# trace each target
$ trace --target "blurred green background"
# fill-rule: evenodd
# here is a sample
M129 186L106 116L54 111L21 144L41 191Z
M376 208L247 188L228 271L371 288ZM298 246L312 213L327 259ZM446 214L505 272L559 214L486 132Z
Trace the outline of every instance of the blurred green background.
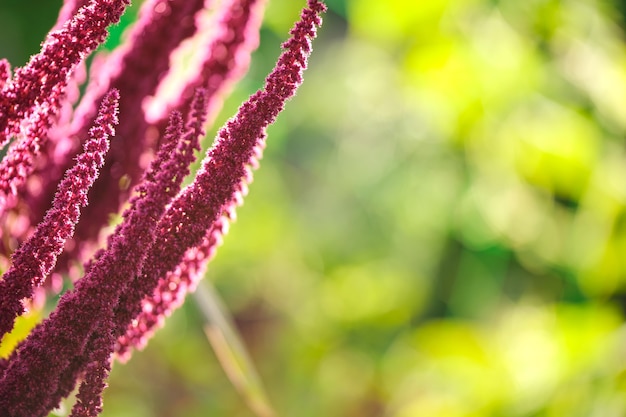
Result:
M302 417L611 416L626 416L626 330L622 324L626 305L626 3L615 0L436 0L422 1L328 0L329 7L300 92L270 130L267 150L244 206L207 274L231 311L278 415ZM105 399L104 417L148 417L253 416L223 373L203 332L200 312L191 297L143 351L125 365L115 365ZM1 35L0 54L9 57L15 66L25 63L55 19L59 2L5 1L0 6ZM240 103L260 85L279 54L279 46L305 1L270 0L259 50L254 54L251 70L228 101L217 125L232 115Z

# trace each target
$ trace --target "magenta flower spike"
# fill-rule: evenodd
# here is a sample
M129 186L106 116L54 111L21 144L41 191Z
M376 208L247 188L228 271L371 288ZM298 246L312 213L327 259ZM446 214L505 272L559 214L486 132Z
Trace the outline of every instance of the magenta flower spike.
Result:
M86 209L84 220L77 225L75 237L57 264L57 272L76 271L71 265L76 261L85 262L98 244L99 232L126 201L133 186L137 184L148 155L156 145L155 132L164 130L169 110L177 110L185 114L190 105L194 89L201 87L209 92L209 119L213 119L231 85L241 77L248 67L251 53L258 45L258 32L266 0L230 0L217 8L215 21L218 26L205 29L196 28L194 15L208 2L202 0L148 0L142 6L139 20L130 33L124 45L92 69L92 80L70 123L57 125L50 137L39 145L43 150L39 158L45 160L32 182L35 186L26 188L19 197L26 203L15 209L17 214L24 217L25 223L36 224L49 205L57 182L68 167L72 156L76 153L80 142L77 138L84 136L87 127L93 120L94 109L92 103L97 102L108 88L117 88L121 93L120 111L136 113L137 117L121 120L117 130L120 137L134 139L114 142L101 176L92 189L89 198L92 203ZM196 30L202 31L198 35L210 37L203 51L203 63L197 73L191 75L180 96L170 100L170 105L158 105L160 120L150 127L154 116L144 115L143 103L145 99L155 93L159 82L166 72L172 51ZM81 2L67 1L58 22ZM169 100L161 97L156 103Z
M95 347L95 355L87 365L85 378L77 396L78 400L70 416L95 416L100 412L102 403L101 395L106 385L105 381L111 368L111 359L115 346L113 314L113 309L111 309L107 318L100 327L93 335L90 341ZM180 154L180 171L176 177L178 179L177 186L171 187L170 192L174 193L179 189L182 178L189 173L188 166L194 161L193 150L199 148L199 138L204 135L203 127L206 117L206 91L200 89L196 94L193 102L192 112L183 135L182 130L182 119L180 113L176 112L172 114L165 139L159 152L160 155L168 155L175 153ZM157 158L145 179L152 180L151 174L155 174L166 168L163 164L163 158ZM172 140L167 137L182 137L178 144ZM138 285L134 281L131 286ZM138 197L130 201L134 202Z
M102 408L102 392L106 386L106 379L111 368L111 362L114 345L112 314L112 310L108 310L105 316L101 317L100 324L94 329L84 350L85 353L74 358L60 377L59 384L56 392L50 398L62 398L72 391L80 374L84 371L84 376L77 397L77 401L72 410L72 416L96 416ZM183 135L182 119L179 113L174 112L171 117L163 141L163 147L160 152L161 157L154 160L151 165L151 169L145 174L144 181L154 182L156 173L162 168L165 161L165 156L177 152L177 145L179 155L186 155L187 160L192 160L191 150L197 145L197 141L192 138L193 142L176 141ZM107 244L109 248L113 246L120 235L124 235L124 229L128 223L128 218L133 211L135 206L142 197L143 192L138 189L139 193L130 199L130 208L123 213L124 222L117 226L115 231L109 237ZM94 255L92 262L85 268L87 276L91 269L106 252L104 248ZM177 186L171 191L176 192Z
M191 75L182 89L182 93L178 93L171 97L162 97L153 104L147 116L156 126L161 126L171 110L183 111L189 107L195 90L202 87L206 89L208 98L208 117L211 122L221 106L223 95L230 89L233 84L241 78L249 67L251 53L258 47L259 39L259 31L264 10L267 0L229 0L218 12L214 19L215 25L208 26L202 30L209 33L208 45L201 50L203 56L195 74Z
M193 149L198 147L198 132L191 128L192 134L166 136L163 140L180 142L173 153L170 145L164 145L138 188L129 208L124 215L124 220L110 241L111 245L100 255L83 278L78 281L74 290L64 294L57 308L50 317L35 329L12 357L0 380L0 416L44 416L66 396L74 386L67 381L75 381L88 365L102 360L102 344L107 346L110 355L113 351L113 339L106 336L112 332L113 310L120 296L140 272L148 250L151 246L155 235L155 227L170 200L178 191L192 159ZM97 372L91 381L99 387L102 379ZM88 409L98 409L97 402L90 399ZM89 386L85 395L89 398L94 388ZM178 133L174 127L168 133Z
M129 0L116 0L102 1L92 0L87 6L82 8L62 28L49 34L39 54L33 56L25 67L17 69L12 79L4 85L0 93L0 148L9 141L11 135L19 134L20 123L30 115L38 104L54 102L61 92L59 87L63 85L75 66L106 39L108 25L118 22Z
M153 248L149 253L139 282L143 288L169 288L169 282L174 290L170 293L158 291L145 301L143 313L137 311L140 307L136 300L126 302L125 317L116 317L116 325L126 324L121 330L118 350L123 356L127 354L129 344L142 345L155 326L163 321L164 315L170 312L174 305L180 304L180 294L174 295L180 282L193 280L184 276L199 270L198 259L207 260L219 244L224 230L222 215L232 215L234 207L238 206L251 176L249 167L254 167L264 146L265 130L277 117L287 100L293 96L301 82L311 48L311 42L321 21L319 14L326 10L324 4L316 0L309 0L308 8L304 9L300 20L290 32L292 37L283 44L284 51L274 69L266 79L265 87L256 93L240 107L238 113L219 132L214 146L208 151L201 168L194 180L171 204L160 223ZM159 279L169 274L166 283L159 284ZM134 316L140 317L136 325L130 324ZM138 291L127 295L134 298L140 295ZM188 258L183 258L189 249ZM194 286L184 282L184 286Z
M35 106L33 111L28 117L25 130L21 138L11 145L7 154L0 162L0 213L4 212L8 201L13 199L19 187L23 184L34 168L34 159L39 155L41 147L46 140L48 131L57 115L61 101L64 97L63 90L66 84L63 83L53 89L51 102Z
M99 336L92 339L94 341L89 348L92 353L90 361L85 368L85 374L77 395L77 400L69 417L96 417L102 410L102 393L107 386L106 379L111 369L112 359L112 352L114 341L112 333L113 324L109 317L103 323L98 330Z
M27 301L49 276L68 269L58 268L63 254L75 260L82 247L93 246L110 213L127 204L120 224L85 266L83 276L61 298L55 309L5 358L0 358L0 417L44 417L79 385L71 416L97 416L102 409L102 397L115 351L121 357L143 342L197 284L242 201L265 144L266 130L299 87L324 6L320 0L310 0L283 46L284 50L262 89L250 97L221 130L190 185L181 190L182 181L188 174L206 124L218 107L226 90L247 68L251 51L258 45L258 31L265 0L228 0L216 3L213 28L199 70L181 82L180 96L170 100L159 96L159 86L175 50L185 38L205 34L195 19L211 0L145 0L137 24L127 37L127 44L107 57L100 56L92 63L90 79L76 109L72 105L80 96L81 60L106 38L106 26L118 20L129 0L66 0L55 27L38 55L12 75L8 62L0 60L0 142L15 138L0 166L0 192L8 203L1 211L0 251L13 257L0 283L0 336L11 330L16 317L24 312ZM53 187L87 133L90 137L75 164L60 181L51 207L37 228L31 228ZM156 119L149 119L145 104L154 95L158 110ZM121 116L108 157L104 157L119 112ZM97 116L93 104L103 99ZM169 112L169 124L162 122ZM77 223L79 215L88 221Z
M79 155L73 168L68 171L60 184L51 208L42 222L36 229L33 235L14 253L11 267L0 279L0 337L12 329L15 318L24 312L23 301L32 297L34 289L42 284L55 265L57 256L62 252L65 241L73 234L75 225L80 218L80 208L87 205L86 193L98 176L98 171L104 163L104 156L109 148L108 138L114 134L114 127L117 123L117 111L118 93L114 89L105 97L94 125L89 132L89 139L85 144L83 153Z
M39 173L43 182L42 190L26 196L31 206L30 221L36 221L50 201L51 191L58 180L58 176L67 166L80 145L80 139L93 119L95 111L93 105L110 87L120 90L120 111L137 115L120 121L117 131L119 136L127 139L113 144L101 178L94 186L89 198L92 203L87 210L85 216L90 221L79 223L76 232L76 245L72 255L77 258L82 250L88 252L95 246L100 229L108 222L110 214L118 212L129 196L133 186L137 184L146 166L141 159L147 150L154 148L155 139L150 140L146 135L149 126L143 116L142 103L147 96L153 94L160 80L167 71L171 53L183 40L191 36L196 29L194 15L204 7L205 0L148 0L142 6L138 21L131 30L126 42L92 70L93 81L89 84L86 93L75 112L71 125L64 127L64 135L60 136L62 153L52 162L57 168L47 166L45 170Z
M202 127L206 118L206 91L200 89L194 97L193 106L184 134L182 132L182 119L180 113L173 112L167 132L157 158L153 163L150 170L144 179L148 181L158 181L153 176L168 170L168 163L163 156L174 154L178 155L179 169L174 178L176 183L167 189L172 197L180 188L181 180L189 173L188 166L194 161L193 150L199 148L199 139L204 133ZM111 358L115 348L115 342L114 333L115 325L113 319L114 310L112 306L97 330L93 332L89 342L93 347L94 355L87 364L85 377L77 396L77 402L70 416L95 416L100 412L102 402L101 395L106 385L105 381L111 368ZM131 207L141 198L140 194L131 199ZM118 235L120 228L119 226L112 236L114 237ZM138 285L135 278L130 287ZM171 138L181 138L178 143ZM126 212L128 216L132 212L132 208ZM125 299L122 293L121 298Z
M24 199L28 201L30 209L29 217L31 222L36 222L48 205L54 185L76 151L80 143L79 139L94 116L93 104L109 87L118 89L121 95L120 108L122 112L134 113L135 117L121 120L117 130L120 137L133 139L114 143L100 180L95 184L89 198L92 203L87 209L85 216L90 221L82 221L77 227L73 248L65 253L60 262L58 269L62 272L69 270L71 261L84 262L98 245L99 232L108 222L111 214L117 213L128 198L133 187L138 183L146 164L148 154L156 147L158 132L165 129L166 123L161 124L158 129L151 128L144 115L143 104L146 98L153 95L163 76L167 73L171 55L181 42L193 35L197 29L195 15L207 5L205 0L148 0L141 6L138 22L133 26L125 43L92 69L92 81L88 86L86 93L75 112L71 125L65 126L59 139L60 143L49 144L49 149L53 146L64 150L47 166L38 173L43 184L40 190L25 193ZM183 114L187 108L178 108Z

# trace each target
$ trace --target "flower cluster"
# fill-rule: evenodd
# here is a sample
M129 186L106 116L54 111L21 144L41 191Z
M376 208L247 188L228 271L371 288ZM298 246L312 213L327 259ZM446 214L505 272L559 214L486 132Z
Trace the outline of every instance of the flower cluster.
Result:
M118 21L129 2L125 0L66 0L56 25L43 44L41 52L12 74L8 63L0 60L0 144L10 146L0 165L0 249L11 261L0 281L0 336L11 331L17 318L47 282L54 290L62 273L84 271L71 290L63 294L55 310L5 359L0 360L0 417L45 416L80 384L72 416L97 416L102 408L101 397L114 353L123 358L142 345L166 315L182 303L186 293L193 288L216 249L246 190L263 148L267 129L302 82L302 74L325 6L318 0L309 0L264 87L247 100L221 130L192 182L182 189L205 125L211 120L226 90L244 73L257 40L264 0L224 0L208 24L198 17L207 6L205 0L146 0L126 43L107 57L95 56L85 93L80 98L76 88L83 79L85 58L105 40L108 26ZM203 37L204 49L176 95L159 94L162 82L168 75L170 58L183 41L194 36ZM100 232L116 211L127 205L121 222L98 250ZM143 163L155 154L148 166ZM82 269L70 266L85 263Z

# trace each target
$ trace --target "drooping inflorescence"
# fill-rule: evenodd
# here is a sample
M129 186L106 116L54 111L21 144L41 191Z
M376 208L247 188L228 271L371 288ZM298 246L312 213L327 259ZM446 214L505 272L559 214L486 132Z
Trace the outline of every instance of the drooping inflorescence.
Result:
M159 96L159 86L168 71L169 60L177 46L187 38L204 34L196 16L208 5L199 0L146 0L138 22L119 51L93 62L90 82L75 110L71 110L70 84L81 81L77 71L86 55L105 39L106 26L117 21L128 2L111 0L66 0L57 24L39 54L12 75L7 61L0 61L0 132L5 143L14 140L6 157L0 164L2 234L2 252L13 255L11 265L0 281L0 335L10 331L17 316L23 313L34 292L51 274L65 245L68 249L65 261L56 266L57 275L68 271L69 264L84 261L82 249L99 244L99 232L107 223L108 216L127 204L121 222L84 267L84 274L60 300L55 310L0 364L0 417L45 416L80 384L71 416L97 416L102 408L102 395L114 353L126 358L134 347L141 347L164 317L181 304L186 293L195 287L242 200L265 143L266 130L299 87L324 6L319 0L309 0L275 67L262 88L240 107L236 115L222 128L191 184L180 190L207 124L230 85L243 74L256 43L264 0L230 0L222 3L215 16L200 66L185 80L179 97ZM53 205L36 228L39 211L47 204ZM154 105L151 119L145 105L149 99ZM82 217L88 220L78 223L81 208L89 203ZM51 204L49 198L53 184L58 190ZM144 169L143 162L155 152L152 162ZM105 158L109 135L112 139L109 155ZM102 101L99 112L93 110ZM13 227L19 218L20 228Z

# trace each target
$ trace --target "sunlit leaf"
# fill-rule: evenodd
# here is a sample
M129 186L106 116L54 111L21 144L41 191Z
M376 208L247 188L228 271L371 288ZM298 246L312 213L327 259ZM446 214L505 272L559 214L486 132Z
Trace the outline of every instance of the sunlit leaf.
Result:
M41 316L40 311L36 310L29 311L16 319L15 325L12 331L3 337L0 343L0 358L7 358L17 345L21 341L27 337L30 332L41 320Z

